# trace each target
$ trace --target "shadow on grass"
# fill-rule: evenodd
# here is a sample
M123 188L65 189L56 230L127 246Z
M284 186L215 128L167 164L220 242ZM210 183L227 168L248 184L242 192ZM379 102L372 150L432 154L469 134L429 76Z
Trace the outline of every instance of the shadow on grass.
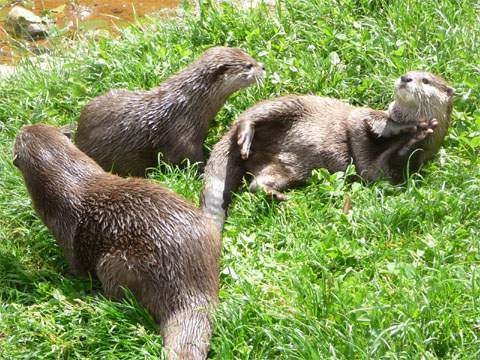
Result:
M95 289L101 287L97 280L85 279L76 279L49 271L43 270L38 270L34 271L29 269L23 264L12 254L4 251L0 251L0 295L3 303L19 303L26 305L42 302L48 294L50 289L57 289L68 297L76 298L91 295Z
M42 270L34 271L29 269L10 253L0 250L0 303L5 304L17 304L28 306L45 303L59 298L57 294L61 294L60 301L74 304L80 299L87 303L104 304L107 315L111 313L115 318L121 312L122 320L133 324L138 323L150 331L158 333L158 327L148 312L137 303L130 291L126 290L124 299L120 301L111 301L103 296L101 285L97 278L83 278Z

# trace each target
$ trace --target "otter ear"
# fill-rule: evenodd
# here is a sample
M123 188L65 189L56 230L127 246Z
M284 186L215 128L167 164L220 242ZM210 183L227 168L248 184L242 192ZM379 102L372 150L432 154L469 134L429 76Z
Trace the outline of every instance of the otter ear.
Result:
M452 96L453 95L455 91L454 88L448 87L447 88L447 94L448 96Z

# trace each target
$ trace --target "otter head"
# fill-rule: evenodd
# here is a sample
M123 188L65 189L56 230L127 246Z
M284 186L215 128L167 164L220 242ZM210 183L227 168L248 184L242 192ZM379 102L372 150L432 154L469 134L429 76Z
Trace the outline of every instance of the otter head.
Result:
M70 189L77 185L84 176L92 173L102 171L99 166L74 146L67 137L62 134L54 127L42 124L36 124L37 125L24 126L17 135L14 147L14 154L13 163L21 172L25 180L28 189L34 200L36 196L44 196L47 190L61 192Z
M206 65L207 71L212 78L210 79L215 82L218 90L226 95L229 95L236 91L251 85L262 80L265 75L265 67L262 63L258 62L241 49L225 47L214 47L209 49L200 57L198 61Z
M68 157L66 149L73 147L69 140L56 129L50 126L42 124L23 126L17 135L14 147L14 155L13 164L25 175L32 173L38 173L50 167L53 172L55 167L60 167L68 162Z
M440 122L444 118L449 118L452 106L453 90L446 81L437 76L428 72L420 71L411 71L396 80L395 85L395 102L391 104L390 111L394 110L394 118L399 121L409 122L415 119L420 120L429 120L436 117Z
M53 234L65 252L67 259L73 254L73 243L75 224L79 217L83 192L84 180L89 178L91 174L102 170L93 161L77 149L66 137L53 127L46 125L39 124L23 127L19 132L15 140L13 164L21 171L28 191L32 200L33 206L39 216Z
M45 164L52 161L54 157L53 153L54 147L58 152L58 146L57 141L50 140L55 137L51 134L57 130L46 125L35 125L25 126L21 128L16 137L14 148L14 155L13 164L25 175L38 172Z

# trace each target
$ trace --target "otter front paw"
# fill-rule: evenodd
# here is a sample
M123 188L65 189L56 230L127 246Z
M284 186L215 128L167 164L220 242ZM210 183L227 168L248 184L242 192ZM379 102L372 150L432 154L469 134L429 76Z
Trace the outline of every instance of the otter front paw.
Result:
M407 124L409 125L404 125L404 127L398 129L398 131L395 135L407 133L411 133L413 134L417 132L418 130L418 126L415 124Z
M265 189L265 191L267 195L270 199L274 199L278 201L286 201L289 199L288 195L273 189Z
M433 130L438 127L439 123L438 123L437 119L433 118L428 121L420 122L417 127L418 130L423 131L428 131L429 134L433 133ZM431 130L431 132L429 131L427 130Z
M239 145L240 149L240 153L243 160L244 160L248 159L250 152L251 145L253 140L254 132L254 128L252 127L248 124L241 124L239 127L237 135L237 144Z
M256 178L250 183L249 190L250 192L254 193L260 190L262 190L266 193L267 197L273 200L284 201L288 200L288 196L285 194L279 191L274 188L275 184L274 180L270 177L264 175ZM278 186L278 184L275 185Z
M405 156L409 152L414 145L430 136L430 135L434 133L434 129L438 127L439 123L438 123L437 119L433 118L428 121L422 122L417 125L417 130L413 137L399 150L399 156Z

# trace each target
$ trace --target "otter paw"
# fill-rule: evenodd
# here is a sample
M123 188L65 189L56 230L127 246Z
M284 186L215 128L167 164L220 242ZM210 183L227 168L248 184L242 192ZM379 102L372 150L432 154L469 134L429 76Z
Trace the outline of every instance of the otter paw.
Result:
M429 121L429 128L433 130L438 127L439 123L437 119L433 118Z
M264 189L264 190L269 198L273 200L282 201L287 201L289 197L285 194L273 189Z
M250 183L249 190L250 192L254 193L260 190L264 191L268 198L273 199L280 201L284 201L288 200L289 197L285 194L273 188L271 184L272 184L271 179L268 185L263 181L266 179L256 178ZM267 181L269 180L268 178Z
M400 149L398 153L401 156L405 156L411 149L414 145L430 136L434 133L434 129L438 126L438 121L435 119L431 119L428 123L424 122L418 125L418 130L412 138Z
M240 147L240 152L242 159L246 160L249 157L250 151L251 146L254 134L254 129L250 127L240 127L238 132L237 139L237 143Z
M433 130L438 127L439 123L438 123L437 119L433 118L431 120L425 121L420 122L417 126L417 132L421 132L429 129Z
M436 129L439 124L438 122L434 117L427 122L421 123L421 128L419 124L420 129L411 141L418 142L425 139L427 137L434 133L434 129Z
M415 125L409 125L404 127L399 130L398 134L407 133L412 133L412 134L417 132L418 131L418 127L415 123Z

